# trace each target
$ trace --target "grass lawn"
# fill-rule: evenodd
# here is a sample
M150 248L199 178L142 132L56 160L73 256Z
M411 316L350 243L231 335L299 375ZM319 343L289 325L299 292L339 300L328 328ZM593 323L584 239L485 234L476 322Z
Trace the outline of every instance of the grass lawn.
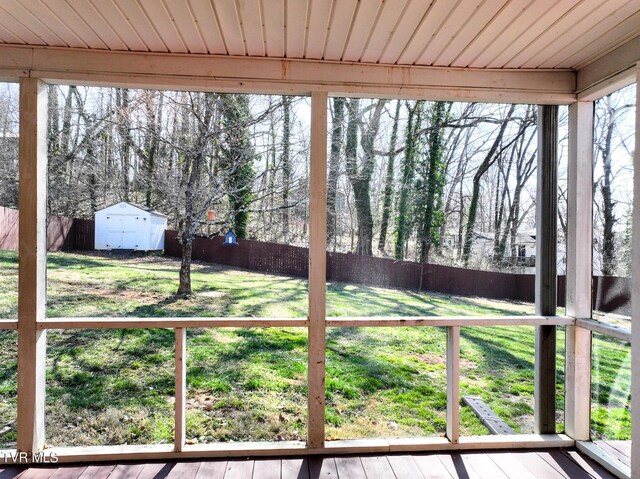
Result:
M171 442L173 433L173 330L49 331L48 336L47 375L47 442L52 445L137 444ZM188 373L187 438L197 442L304 439L306 432L306 374L307 336L304 328L228 329L189 329L188 334ZM213 265L193 264L194 299L176 299L178 261L158 256L111 257L95 254L52 253L48 258L48 316L241 316L306 317L307 283L303 279L255 273ZM386 436L427 436L444 434L446 401L445 329L427 328L329 328L327 335L327 436L332 439ZM532 327L463 328L461 334L461 394L480 396L518 432L532 432L534 336ZM532 314L533 305L334 283L328 285L327 314L333 316ZM594 430L597 437L628 438L630 433L628 354L628 346L595 336L594 386ZM16 360L16 333L0 331L0 444L15 442ZM3 251L0 255L0 318L17 316L17 254ZM462 434L488 434L471 410L461 408ZM562 409L564 334L558 331L558 410Z

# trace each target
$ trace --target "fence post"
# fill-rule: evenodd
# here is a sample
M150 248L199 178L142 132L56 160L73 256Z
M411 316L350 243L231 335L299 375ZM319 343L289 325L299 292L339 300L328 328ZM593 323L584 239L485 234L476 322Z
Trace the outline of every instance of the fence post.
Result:
M38 330L38 322L46 318L46 258L47 236L46 211L47 154L46 137L47 97L46 86L37 78L20 78L19 200L19 251L18 348L17 450L32 453L41 450L45 442L44 420L46 357L46 330Z

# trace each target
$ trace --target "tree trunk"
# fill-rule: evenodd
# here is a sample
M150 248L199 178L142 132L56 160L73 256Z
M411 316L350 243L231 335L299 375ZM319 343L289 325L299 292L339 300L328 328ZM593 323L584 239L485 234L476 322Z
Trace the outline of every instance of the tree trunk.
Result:
M185 234L187 230L186 229L182 236L182 252L181 265L179 273L179 287L176 295L185 296L192 296L191 273L192 252L193 246L193 235ZM190 225L188 229L191 229Z
M406 252L406 245L410 234L411 226L410 211L412 184L418 147L417 145L418 141L417 132L421 127L421 115L424 101L420 100L415 103L413 107L409 107L405 151L402 169L402 175L400 183L398 204L396 220L396 233L394 253L397 260L403 260Z
M344 106L346 99L339 97L333 98L333 114L332 131L327 186L327 245L329 248L333 240L335 250L336 222L337 218L336 213L336 202L337 184L340 166L340 157L342 149L343 139L344 115Z
M603 162L603 177L601 185L603 221L603 230L601 251L602 257L602 275L607 276L611 276L615 274L615 248L614 225L616 221L613 211L614 205L611 186L612 180L612 169L611 144L614 126L613 113L608 123L605 138L604 145L601 146Z
M148 129L145 144L146 142L144 163L145 179L145 205L152 208L153 202L152 196L154 188L155 180L156 157L158 156L160 141L160 132L164 107L163 103L164 97L163 92L157 92L158 99L157 103L155 102L156 94L150 94L147 99L146 104L147 125Z
M182 258L179 276L179 286L177 294L183 296L192 296L191 275L192 245L196 231L197 222L199 215L203 214L208 205L200 203L198 209L195 202L199 200L199 193L197 189L206 164L206 151L209 140L215 103L217 96L212 93L204 93L202 97L202 110L196 136L191 147L186 149L182 163L183 177L187 179L184 189L184 214L179 224L178 238L183 250Z
M419 193L424 193L423 202L420 206L420 210L423 211L419 232L420 236L420 251L419 262L428 263L432 244L439 244L439 235L440 225L444 220L442 208L442 198L445 181L445 177L443 157L444 141L444 129L443 124L445 123L448 104L444 102L435 102L432 107L428 143L428 152L426 160L426 175L423 180L423 187Z
M373 221L371 209L370 184L375 164L374 144L379 130L381 116L386 100L378 100L376 104L369 124L362 135L363 160L361 165L358 165L357 156L357 130L360 122L359 99L351 99L349 103L349 119L347 135L347 145L345 158L347 175L352 185L357 216L358 236L356 254L372 256L373 228Z
M116 89L116 106L118 109L117 126L117 130L121 139L121 147L122 175L123 197L124 201L130 201L130 180L129 176L131 167L130 158L130 150L131 142L129 129L130 125L129 104L129 89Z
M515 109L515 105L511 105L506 117L502 122L498 133L489 151L482 162L473 178L473 184L472 195L470 201L463 248L462 260L465 267L467 267L469 262L473 240L480 190L480 182L485 173L497 158L496 153L504 135L507 126L512 116Z
M287 243L290 234L289 221L289 198L291 186L291 177L292 173L290 153L291 137L291 122L290 117L291 101L291 97L287 96L282 96L283 114L282 153L283 188L282 193L283 208L282 213L282 229L283 237Z
M378 246L378 250L383 253L385 249L387 234L391 212L395 178L395 152L400 112L401 100L396 100L396 110L390 139L389 152L383 197L383 209Z
M232 173L227 176L225 186L227 190L232 219L232 225L238 238L246 238L249 219L248 209L253 200L253 182L255 178L255 173L253 169L253 150L248 138L248 129L251 117L248 95L225 94L220 96L221 101L222 119L224 129L223 136L224 145L221 149L221 168Z

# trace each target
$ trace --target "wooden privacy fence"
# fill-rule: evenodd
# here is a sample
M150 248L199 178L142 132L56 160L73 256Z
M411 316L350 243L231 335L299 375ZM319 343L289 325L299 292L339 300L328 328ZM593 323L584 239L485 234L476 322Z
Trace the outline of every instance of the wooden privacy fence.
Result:
M363 285L429 291L455 295L474 296L496 299L531 302L535 301L535 275L483 271L433 264L423 265L419 263L351 254L327 252L327 281L363 284ZM205 238L199 237L194 240L193 259L261 272L302 277L308 277L308 248L249 240L240 240L238 246L224 246L224 237ZM613 277L593 277L593 305L595 310L627 315L631 315L631 286L629 278ZM165 236L165 255L180 258L182 249L176 238L177 231L167 230ZM565 276L558 276L558 306L565 306Z
M447 294L530 302L535 301L535 275L474 270L434 264L423 265L419 263L351 254L327 252L327 281L363 284L363 285L437 292ZM249 240L240 240L238 246L224 246L223 237L208 238L196 237L193 248L193 259L266 273L302 277L308 277L308 248ZM49 251L94 250L94 221L56 216L49 216L47 228L47 247ZM593 309L631 316L631 287L629 278L594 276L592 285ZM0 207L0 250L18 250L18 210ZM181 247L176 239L177 231L167 230L165 236L165 255L177 258L181 257ZM565 276L558 276L558 306L565 306Z
M94 220L76 219L59 216L49 216L47 219L47 248L49 251L94 250ZM0 207L0 250L18 250L18 244L19 212L15 209Z

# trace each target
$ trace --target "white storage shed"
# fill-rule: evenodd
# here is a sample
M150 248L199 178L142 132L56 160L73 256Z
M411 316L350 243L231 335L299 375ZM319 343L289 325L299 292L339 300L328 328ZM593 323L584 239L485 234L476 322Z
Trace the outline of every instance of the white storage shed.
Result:
M164 249L164 235L167 225L167 216L144 206L126 202L121 202L95 212L95 250L108 250L125 249L147 251Z

